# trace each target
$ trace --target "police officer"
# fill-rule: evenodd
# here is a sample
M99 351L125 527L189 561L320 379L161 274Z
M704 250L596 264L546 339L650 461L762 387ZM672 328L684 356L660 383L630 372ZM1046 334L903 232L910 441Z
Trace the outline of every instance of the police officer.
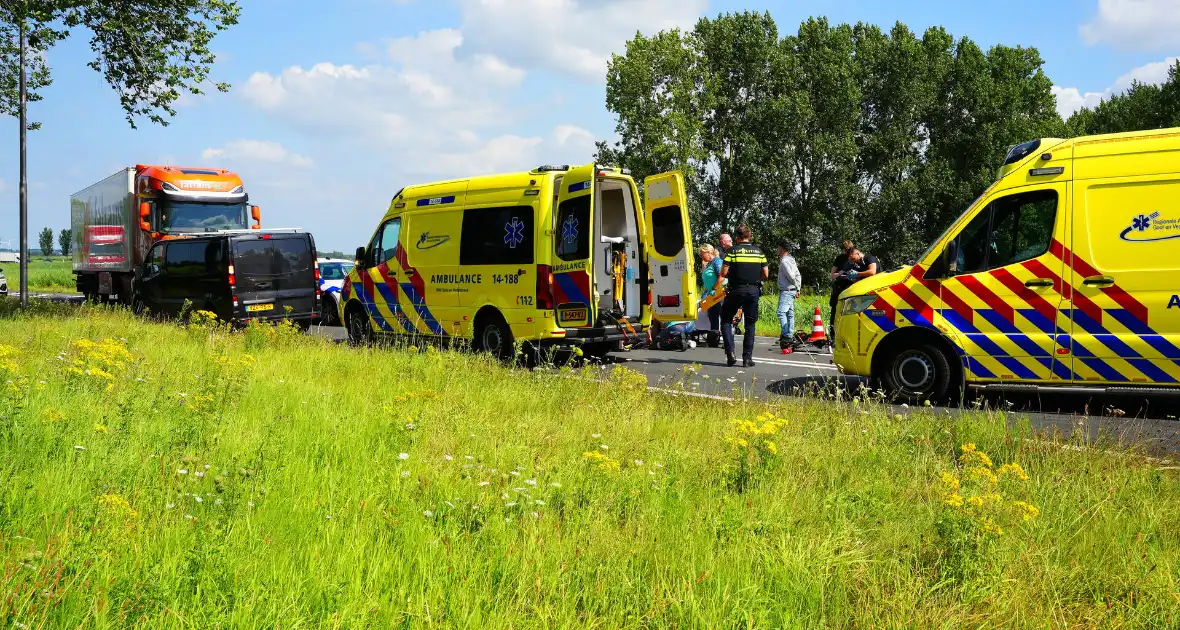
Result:
M728 366L736 365L733 320L739 309L743 312L745 323L745 332L743 340L743 367L754 367L753 353L755 337L755 326L757 319L762 282L768 278L768 264L764 251L751 243L752 235L749 227L742 225L736 229L737 242L725 256L721 275L728 279L728 286L722 309L722 331Z

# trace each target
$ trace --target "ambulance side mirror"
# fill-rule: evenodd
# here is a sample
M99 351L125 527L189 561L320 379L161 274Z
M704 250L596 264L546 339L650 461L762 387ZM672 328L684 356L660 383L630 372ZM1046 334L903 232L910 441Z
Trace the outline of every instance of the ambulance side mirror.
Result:
M365 247L357 247L355 254L355 261L358 267L365 267L366 263L366 257L367 252Z

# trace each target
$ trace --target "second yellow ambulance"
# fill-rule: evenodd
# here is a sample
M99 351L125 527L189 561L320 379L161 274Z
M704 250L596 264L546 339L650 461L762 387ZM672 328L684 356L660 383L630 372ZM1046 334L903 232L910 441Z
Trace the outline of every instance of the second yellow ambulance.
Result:
M579 347L588 355L603 355L646 334L653 316L665 321L695 319L698 299L683 176L678 171L645 178L642 204L638 187L626 171L592 164L578 167L543 166L528 172L477 177L406 187L396 195L368 245L357 249L357 266L346 279L339 303L342 319L354 343L375 337L421 337L470 340L475 348L506 358L524 341L535 347Z

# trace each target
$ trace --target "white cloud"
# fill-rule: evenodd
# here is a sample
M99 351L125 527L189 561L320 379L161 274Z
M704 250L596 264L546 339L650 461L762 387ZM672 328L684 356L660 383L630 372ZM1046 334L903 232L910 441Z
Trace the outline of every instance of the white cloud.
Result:
M260 140L244 139L227 142L222 148L208 148L204 150L201 157L205 161L215 160L239 163L243 162L271 164L298 167L311 167L314 163L311 158L288 151L279 142Z
M525 69L542 69L597 83L604 83L607 63L612 53L622 53L625 42L639 32L650 34L673 28L690 28L707 7L707 0L460 0L464 37L463 50L472 54L489 54Z
M1174 49L1180 45L1180 3L1176 0L1098 0L1098 14L1090 21L1080 26L1079 33L1086 43L1092 45L1101 43L1110 44L1120 48L1145 50Z
M1143 84L1161 84L1167 80L1170 68L1176 64L1180 57L1170 57L1164 60L1143 65L1119 77L1111 86L1100 92L1084 92L1074 87L1053 86L1052 91L1057 100L1057 110L1065 119L1083 107L1092 108L1114 95L1124 92L1137 82Z

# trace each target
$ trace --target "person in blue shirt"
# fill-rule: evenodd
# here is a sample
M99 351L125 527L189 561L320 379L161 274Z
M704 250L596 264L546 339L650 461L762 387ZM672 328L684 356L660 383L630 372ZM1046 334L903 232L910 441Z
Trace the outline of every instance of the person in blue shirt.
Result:
M721 276L721 272L723 265L722 258L714 247L710 244L704 244L699 249L699 253L702 263L702 300L714 295L718 280L724 285L725 281ZM719 302L708 309L707 314L711 332L719 334L720 330L720 317L722 304Z

